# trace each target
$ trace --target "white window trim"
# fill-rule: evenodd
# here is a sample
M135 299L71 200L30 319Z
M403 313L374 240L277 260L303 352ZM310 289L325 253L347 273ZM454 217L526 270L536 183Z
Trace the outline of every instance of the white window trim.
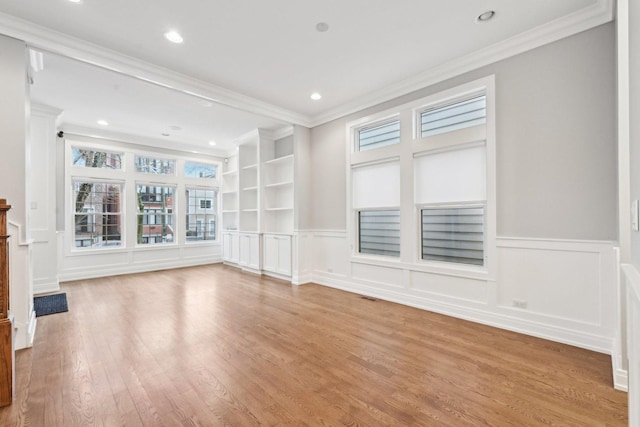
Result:
M346 147L346 186L347 234L349 241L351 262L375 265L380 265L380 258L384 258L383 265L412 270L462 277L482 278L488 280L496 280L496 233L496 154L495 75L490 75L378 113L349 122L346 126L346 135L348 143ZM429 151L431 155L436 150L448 151L480 143L486 144L486 180L485 223L485 265L481 267L450 263L422 260L419 248L421 227L419 215L420 211L414 200L413 167L412 163L414 156ZM357 211L352 208L352 196L351 168L360 164L384 161L395 156L400 156L402 174L401 179L401 255L399 261L389 257L377 257L359 253L357 245L358 236ZM485 124L423 138L419 137L419 113L428 108L432 108L482 93L487 95L486 120ZM366 125L399 117L401 122L401 143L377 149L360 152L355 151L355 132Z
M219 246L223 243L218 221L215 240L187 242L181 227L179 218L184 218L186 202L184 192L186 187L199 187L215 190L218 198L216 202L216 218L220 219L220 188L218 179L184 178L184 162L189 161L215 165L218 171L222 170L222 160L196 157L189 153L160 149L156 151L133 144L106 139L102 139L77 135L70 135L65 139L64 154L64 209L65 223L64 257L89 256L106 253L123 253L141 251L164 250L182 248L193 245ZM73 180L83 180L99 182L116 182L122 185L120 214L124 219L122 226L122 246L117 247L91 248L79 249L74 247L73 235L74 229L72 205L73 201ZM173 213L177 230L174 243L141 245L137 245L135 222L128 218L137 218L137 208L134 199L138 182L158 186L175 186ZM123 154L122 169L103 169L72 166L71 147L84 148ZM176 160L176 175L162 175L136 172L134 157L138 155L165 159Z

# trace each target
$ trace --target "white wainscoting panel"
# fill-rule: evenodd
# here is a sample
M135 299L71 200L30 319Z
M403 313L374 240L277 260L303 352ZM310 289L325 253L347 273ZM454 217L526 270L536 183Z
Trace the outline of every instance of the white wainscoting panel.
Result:
M627 341L628 371L628 389L629 393L628 397L629 407L629 426L640 426L640 274L634 265L624 264L622 267L625 279L624 281L626 290L627 312L627 329L626 333Z
M442 274L427 273L419 271L411 271L410 276L411 280L410 289L417 291L421 295L430 298L451 302L456 300L487 304L488 300L488 282L484 280L479 280Z
M173 246L162 246L132 250L133 249L121 249L89 252L70 255L65 255L65 243L64 234L60 232L58 253L61 254L59 278L60 281L67 281L143 272L216 263L222 261L221 244L194 244L181 247Z
M316 230L312 233L314 253L313 281L320 284L408 305L609 354L613 352L617 311L616 304L616 262L613 242L509 238L497 238L497 267L496 280L491 280L489 276L432 272L424 267L401 263L364 261L359 257L352 258L346 231Z

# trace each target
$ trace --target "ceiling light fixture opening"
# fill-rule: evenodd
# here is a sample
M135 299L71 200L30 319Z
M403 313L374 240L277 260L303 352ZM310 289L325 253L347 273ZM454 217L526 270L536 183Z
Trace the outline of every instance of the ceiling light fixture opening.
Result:
M491 11L487 11L481 14L476 18L476 22L479 23L487 22L488 21L495 17L496 12L492 10Z
M165 38L173 43L174 43L178 44L183 43L184 39L183 38L177 31L173 30L169 31L164 34Z
M316 31L321 32L327 32L329 29L329 25L325 22L320 22L316 24Z
M68 0L69 2L78 4L83 2L81 1L83 0Z
M315 92L310 95L310 98L315 101L320 100L322 97L321 93Z
M169 137L171 135L168 133L161 133L161 135L165 137Z
M98 119L97 123L102 126L107 126L110 124L105 120L101 120L103 119L99 120Z
M209 145L211 146L215 146L216 144L216 142L212 140L213 141L209 141Z

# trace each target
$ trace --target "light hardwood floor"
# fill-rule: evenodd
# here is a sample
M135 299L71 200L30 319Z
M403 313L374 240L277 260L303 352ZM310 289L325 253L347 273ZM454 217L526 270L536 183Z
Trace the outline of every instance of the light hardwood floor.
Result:
M244 274L231 267L214 265L65 283L61 290L67 293L70 312L40 317L33 349L17 352L17 399L11 407L0 410L0 425L61 426L231 425L466 426L490 425L497 426L626 426L627 394L613 390L609 356L383 301L372 301L353 294L315 285L296 287L278 280Z

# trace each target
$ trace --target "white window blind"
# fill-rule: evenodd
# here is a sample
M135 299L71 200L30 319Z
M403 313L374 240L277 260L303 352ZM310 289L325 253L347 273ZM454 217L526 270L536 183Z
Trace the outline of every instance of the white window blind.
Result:
M400 214L399 210L371 210L371 211L359 211L359 253L399 257L400 255Z
M395 207L400 205L400 165L398 161L387 162L357 167L352 169L352 207L355 209L378 208Z
M422 210L422 259L476 265L484 265L484 206L466 207L428 208Z
M465 201L480 201L486 199L486 150L484 145L420 156L414 159L415 199L417 204L454 202Z
M426 137L461 129L486 123L486 94L473 98L451 104L445 106L427 110L420 113L420 121L421 137Z
M357 151L364 151L400 143L400 122L398 119L393 121L364 128L358 130Z

